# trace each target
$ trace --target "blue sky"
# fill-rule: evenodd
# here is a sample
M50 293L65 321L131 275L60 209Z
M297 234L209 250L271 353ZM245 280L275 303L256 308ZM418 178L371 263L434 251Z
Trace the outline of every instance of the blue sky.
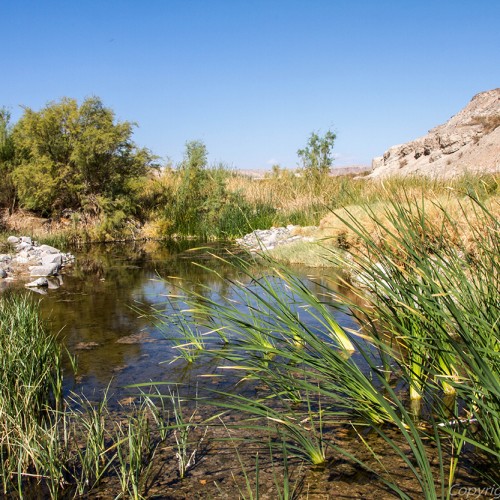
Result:
M390 0L58 0L0 0L2 30L0 104L9 108L15 120L21 115L21 104L37 109L64 96L82 99L95 94L114 110L118 119L137 122L134 140L161 156L180 161L186 141L194 139L205 141L211 161L221 161L241 169L269 168L273 163L292 168L297 166L296 150L304 146L311 132L332 129L337 133L335 165L366 164L391 146L421 136L459 111L476 93L500 86L500 1L496 0Z

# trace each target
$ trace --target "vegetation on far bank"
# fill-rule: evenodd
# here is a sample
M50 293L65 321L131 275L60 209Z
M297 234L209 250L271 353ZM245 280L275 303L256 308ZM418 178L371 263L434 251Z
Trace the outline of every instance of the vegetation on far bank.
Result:
M321 225L319 236L326 236L341 246L354 244L347 229L329 215L332 211L369 205L376 211L383 210L389 200L409 194L432 199L459 200L471 192L482 200L498 198L499 175L465 176L452 180L417 178L396 178L379 181L347 176L328 176L332 164L335 135L328 130L323 136L313 132L305 147L297 151L301 167L294 171L274 166L264 179L252 179L223 164L209 165L207 146L201 141L187 141L183 160L178 165L164 164L147 149L138 147L132 140L134 123L117 121L112 110L106 107L98 97L91 97L78 104L76 100L66 98L49 104L38 112L26 107L18 122L11 125L9 111L0 108L0 206L6 214L6 225L50 241L71 242L107 241L141 238L195 237L201 239L231 239L259 229L291 224L304 226ZM22 213L34 218L23 228Z

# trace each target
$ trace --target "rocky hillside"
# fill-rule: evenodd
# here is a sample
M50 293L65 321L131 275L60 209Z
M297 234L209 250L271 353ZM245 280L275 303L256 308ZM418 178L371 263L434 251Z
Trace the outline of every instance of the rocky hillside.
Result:
M434 128L425 136L402 145L393 146L381 156L373 159L371 178L393 175L404 175L421 174L436 177L452 177L467 172L500 172L500 88L475 95L468 105L444 124Z

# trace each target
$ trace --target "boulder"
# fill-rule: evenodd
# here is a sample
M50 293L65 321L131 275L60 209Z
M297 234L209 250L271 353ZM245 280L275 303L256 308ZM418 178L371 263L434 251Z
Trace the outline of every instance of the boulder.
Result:
M7 277L7 273L4 269L0 268L0 279L3 279Z
M31 237L28 237L24 236L20 238L22 244L23 243L27 243L28 245L32 245L33 243Z
M39 247L38 247L41 252L48 254L56 254L60 253L60 251L54 247L47 245L44 244Z
M43 254L41 258L41 262L43 266L46 266L52 264L57 264L58 266L62 266L64 259L62 254L60 253L50 253L48 254Z
M31 251L33 248L32 244L27 242L20 242L16 247L16 251L19 252L24 250L29 251Z
M7 243L14 245L18 245L16 244L20 243L20 239L18 237L14 236L9 236L7 239Z
M60 267L58 264L53 263L53 264L44 265L40 266L34 266L31 268L30 275L33 276L40 276L44 277L49 276L53 276L57 275L58 272Z

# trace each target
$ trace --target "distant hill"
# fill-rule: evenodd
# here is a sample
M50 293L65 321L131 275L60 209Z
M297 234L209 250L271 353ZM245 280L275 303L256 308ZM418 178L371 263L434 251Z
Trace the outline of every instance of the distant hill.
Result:
M330 172L330 176L351 175L362 175L370 172L371 168L366 165L348 165L350 166L339 167L335 167L331 168ZM267 176L273 175L271 170L257 170L259 169L252 170L248 170L239 169L235 171L239 174L247 176L257 180L263 179ZM300 170L290 170L300 177Z
M419 174L435 177L453 177L466 172L500 172L500 88L492 90L482 92L473 97L468 105L444 124L431 129L427 135L402 145L393 146L381 156L373 159L371 178L393 175L408 175Z

